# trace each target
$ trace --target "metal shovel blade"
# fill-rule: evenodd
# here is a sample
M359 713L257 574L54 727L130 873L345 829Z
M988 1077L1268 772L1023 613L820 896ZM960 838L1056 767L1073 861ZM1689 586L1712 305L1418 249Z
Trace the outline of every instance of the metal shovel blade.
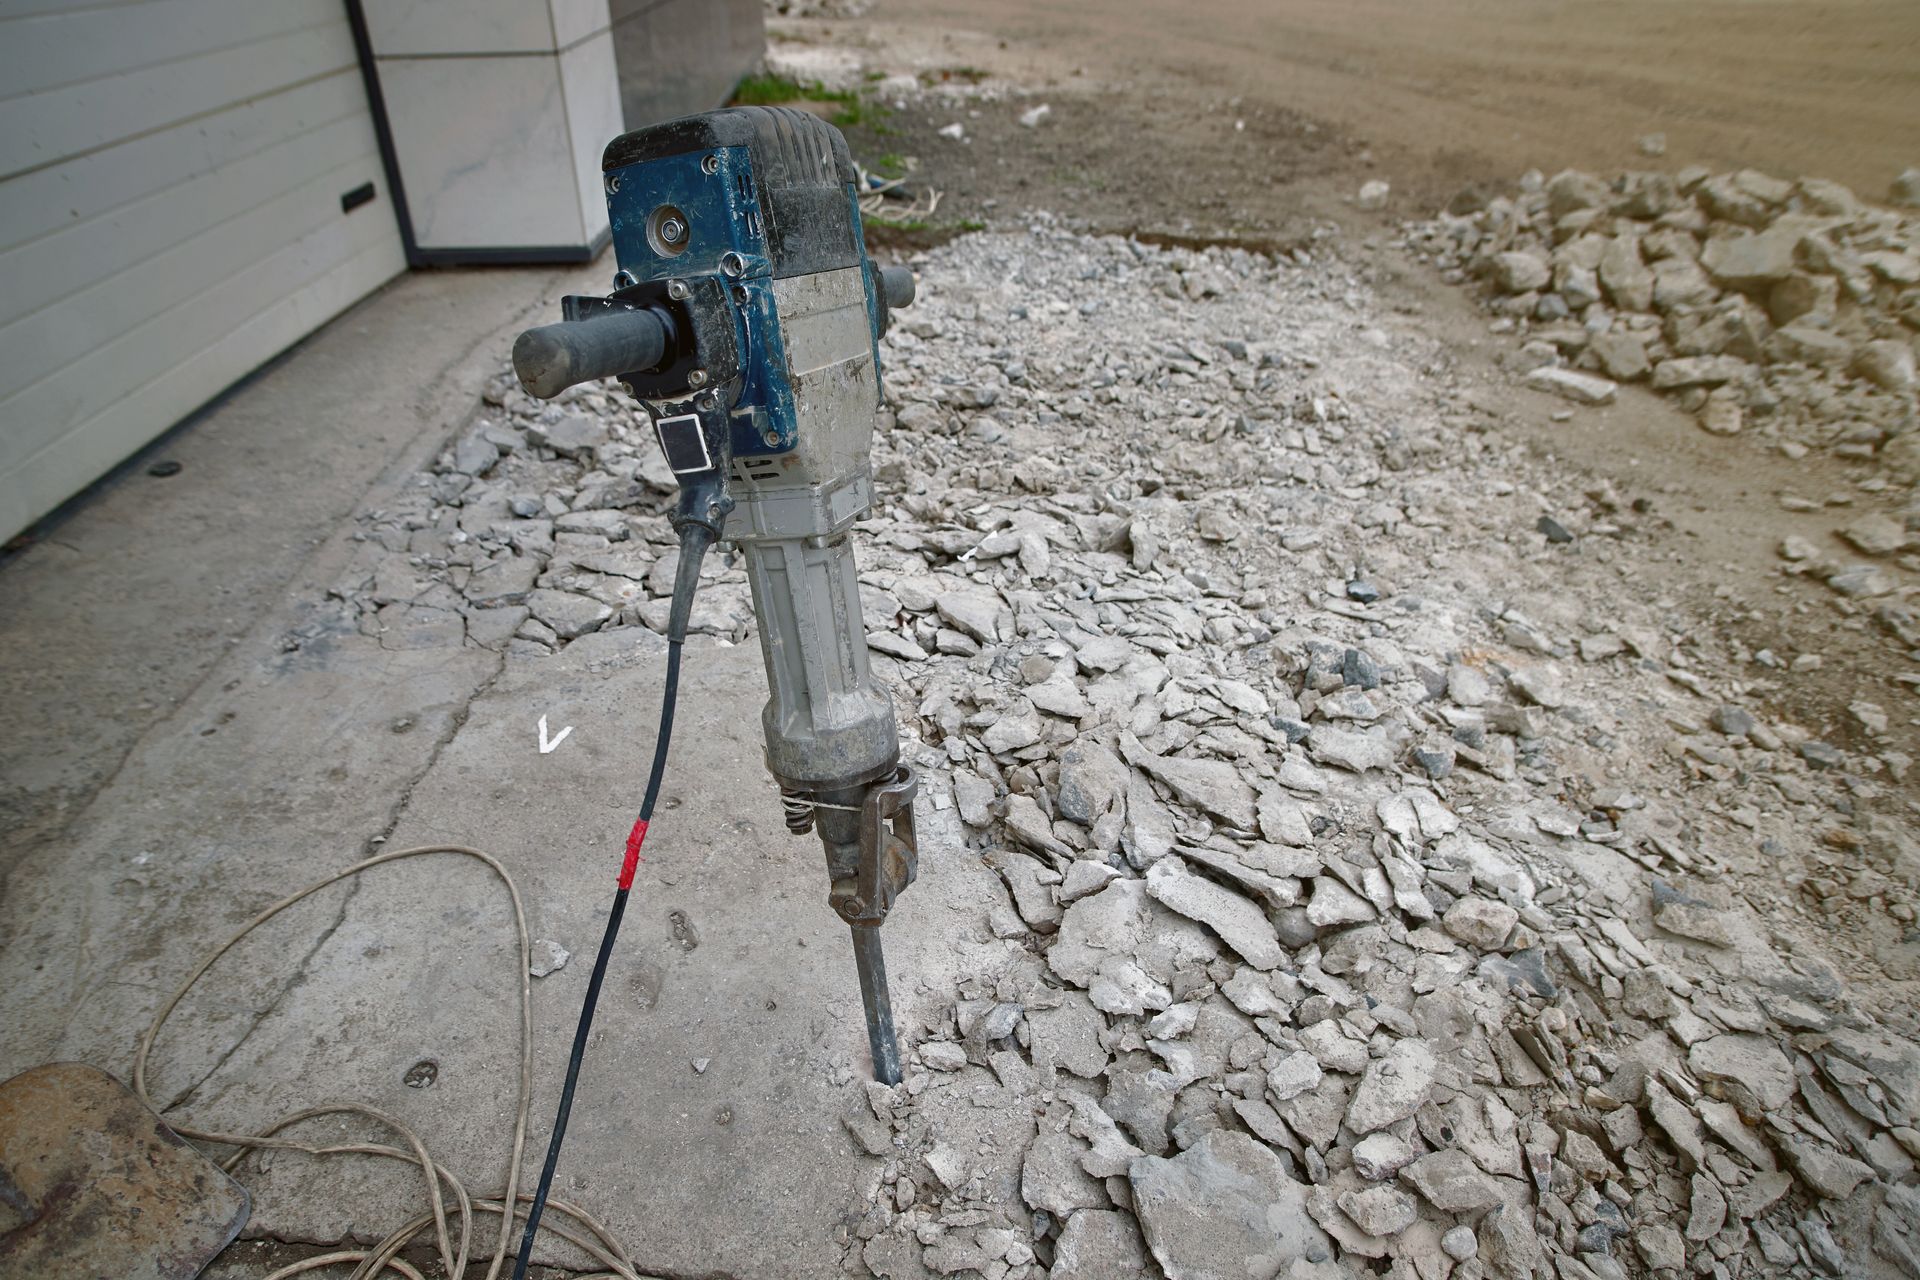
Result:
M83 1064L63 1063L35 1067L0 1084L0 1280L58 1277L71 1280L191 1280L234 1239L250 1213L248 1194L219 1168L174 1133L128 1089L107 1073Z

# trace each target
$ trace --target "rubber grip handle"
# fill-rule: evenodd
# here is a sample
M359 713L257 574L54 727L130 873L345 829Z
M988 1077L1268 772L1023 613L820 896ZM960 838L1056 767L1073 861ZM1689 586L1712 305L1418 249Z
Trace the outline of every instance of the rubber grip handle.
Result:
M884 266L879 271L881 291L889 308L902 308L910 306L914 300L916 292L915 278L910 268L902 266Z
M660 318L648 310L609 313L584 320L556 323L524 331L516 338L511 357L520 383L529 394L547 400L580 383L654 367L667 352L668 331Z

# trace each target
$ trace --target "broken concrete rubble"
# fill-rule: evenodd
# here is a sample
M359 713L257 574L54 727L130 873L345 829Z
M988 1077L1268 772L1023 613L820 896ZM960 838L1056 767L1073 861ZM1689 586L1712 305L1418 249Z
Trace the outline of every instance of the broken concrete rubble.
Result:
M927 804L956 836L921 862L930 884L964 858L993 871L992 902L939 902L933 927L996 949L954 989L916 992L918 1059L902 1089L833 1138L876 1171L846 1262L885 1275L1107 1276L1244 1274L1247 1257L1301 1276L1392 1266L1425 1279L1635 1273L1640 1266L1763 1265L1761 1227L1813 1256L1799 1219L1904 1185L1895 1157L1920 1074L1858 1001L1801 956L1780 957L1751 885L1795 876L1791 894L1907 906L1914 888L1880 869L1864 899L1802 832L1865 808L1857 755L1793 733L1741 670L1715 664L1717 635L1626 590L1597 557L1654 535L1632 510L1460 427L1412 371L1374 372L1343 340L1365 283L1343 265L1085 239L1038 221L1027 235L968 236L925 257L926 297L884 340L892 421L875 446L876 488L889 495L861 528L861 608L873 661L895 691ZM604 388L569 403L605 424L604 439L565 454L532 439L542 408L500 389L493 460L458 493L372 524L364 574L341 589L397 642L448 622L530 661L655 624L674 554L641 434ZM1615 322L1586 345L1556 336L1552 368L1666 382L1680 395L1799 376L1749 343L1777 300L1821 314L1832 273L1806 268L1727 300L1695 230L1651 225L1708 197L1582 182L1574 175L1551 196L1575 219L1620 201L1664 203L1536 247L1552 291L1594 288ZM1071 279L1104 328L1138 336L1132 360L1088 341L1087 316L1015 324L1038 278ZM752 643L740 570L717 556L703 592L710 635ZM1896 572L1898 531L1852 514L1852 547ZM1818 364L1821 386L1873 380L1851 334L1847 365ZM1766 223L1778 210L1732 182L1711 200ZM1766 877L1735 874L1758 838L1770 841ZM1226 280L1196 302L1182 282L1204 271ZM486 612L528 609L500 634ZM1835 317L1863 304L1835 283ZM1299 350L1271 339L1278 312ZM1567 540L1541 543L1545 511Z
M1250 899L1182 869L1172 860L1162 860L1149 869L1146 878L1147 892L1156 900L1185 916L1206 925L1255 969L1271 969L1280 963L1285 953L1263 912Z
M1305 1214L1306 1187L1288 1175L1279 1159L1267 1147L1242 1134L1213 1131L1176 1158L1145 1157L1135 1162L1130 1174L1134 1210L1151 1251L1170 1280L1242 1280L1243 1276L1283 1276L1297 1260L1315 1264L1332 1258L1331 1241Z
M1511 363L1527 384L1584 405L1609 403L1615 381L1643 381L1677 398L1713 434L1754 431L1792 457L1817 449L1885 465L1907 484L1920 475L1896 441L1912 436L1915 373L1920 227L1896 184L1892 209L1875 207L1837 184L1810 178L1790 183L1748 170L1694 181L1698 174L1627 173L1612 180L1570 171L1547 181L1529 174L1516 195L1476 202L1475 211L1408 226L1405 244L1453 280L1485 279L1488 305L1522 346ZM1576 182L1593 202L1570 212L1561 193ZM1757 189L1787 194L1778 200L1757 198Z
M1426 1101L1434 1081L1437 1063L1430 1048L1420 1040L1400 1040L1386 1054L1370 1062L1349 1103L1346 1114L1346 1128L1355 1135L1365 1135L1412 1116Z

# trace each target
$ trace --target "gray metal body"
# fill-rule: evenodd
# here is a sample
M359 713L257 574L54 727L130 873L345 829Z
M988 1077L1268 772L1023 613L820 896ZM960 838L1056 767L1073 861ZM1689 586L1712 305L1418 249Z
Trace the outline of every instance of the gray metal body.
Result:
M879 388L863 277L856 267L779 280L774 284L799 427L797 448L776 458L735 458L731 491L737 505L726 521L722 536L739 546L745 558L769 685L769 698L763 712L768 770L787 789L813 792L855 785L889 773L897 761L897 733L891 701L870 675L854 555L849 536L852 524L871 506L870 444Z

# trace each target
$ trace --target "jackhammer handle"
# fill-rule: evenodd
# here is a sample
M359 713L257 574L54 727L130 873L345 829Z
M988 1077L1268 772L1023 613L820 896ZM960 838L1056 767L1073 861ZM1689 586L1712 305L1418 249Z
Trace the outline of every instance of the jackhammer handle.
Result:
M889 308L903 308L911 305L915 298L916 284L911 268L903 266L886 266L879 269L881 291Z
M578 383L653 368L667 352L668 332L660 317L647 309L607 313L589 319L551 324L521 332L514 345L511 358L521 385L534 397L550 399Z

